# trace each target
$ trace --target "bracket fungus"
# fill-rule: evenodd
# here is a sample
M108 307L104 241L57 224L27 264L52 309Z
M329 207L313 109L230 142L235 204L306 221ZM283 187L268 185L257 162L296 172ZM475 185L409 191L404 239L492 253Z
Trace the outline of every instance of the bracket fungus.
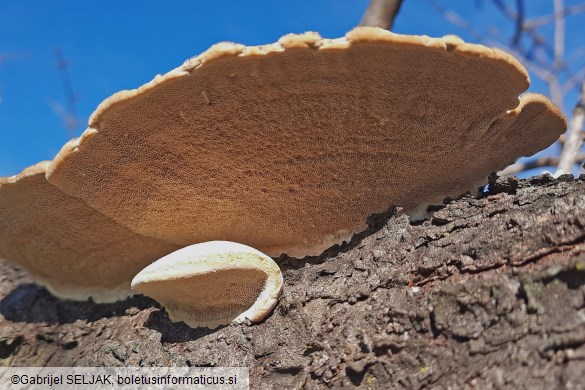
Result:
M247 319L253 322L261 321L275 306L282 290L283 279L278 265L269 257L257 250L242 244L222 241L214 241L189 246L172 253L151 264L139 273L132 281L132 288L155 299L165 307L172 322L182 321L192 327L207 327L214 328L231 322L240 323Z
M98 302L110 302L129 296L131 278L152 261L179 248L175 245L136 234L88 206L83 201L65 194L45 180L45 172L50 162L41 162L12 177L0 179L0 257L16 262L28 269L35 281L47 287L54 295L65 298L82 300L91 297Z
M81 296L75 290L111 287L125 285L149 261L171 253L138 273L132 287L163 302L173 320L182 320L193 326L216 326L227 321L258 320L274 306L283 279L277 268L262 252L275 257L283 253L297 257L315 255L365 229L367 217L396 205L408 212L476 188L485 182L489 174L551 145L567 127L561 112L544 96L523 92L530 86L527 72L517 60L503 51L465 42L454 36L439 38L399 35L377 28L360 26L339 39L325 39L314 33L287 35L274 44L252 47L223 42L137 89L114 94L99 105L81 137L67 143L52 162L34 166L15 178L0 179L0 255L23 264L60 296ZM223 239L249 245L263 252L224 242L201 243Z
M438 38L399 35L377 28L359 27L338 40L322 39L315 33L285 36L277 43L253 48L229 43L218 44L179 67L137 89L120 92L105 100L90 117L89 126L77 143L64 146L49 168L48 181L137 233L183 246L212 240L227 240L244 243L275 257L283 253L298 257L316 254L366 228L365 217L397 204L408 211L479 187L491 172L500 170L521 156L530 155L552 144L567 127L561 112L544 97L532 94L519 96L529 85L528 73L516 59L500 50L464 42L453 36Z

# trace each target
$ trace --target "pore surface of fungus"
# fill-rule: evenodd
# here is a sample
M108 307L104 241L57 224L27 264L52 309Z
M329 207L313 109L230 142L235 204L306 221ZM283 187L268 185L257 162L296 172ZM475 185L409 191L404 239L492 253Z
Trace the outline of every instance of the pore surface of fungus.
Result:
M85 299L91 296L98 302L114 301L130 294L130 280L144 267L161 256L179 248L175 245L148 237L141 236L124 227L90 207L78 198L71 197L46 181L45 172L49 162L41 162L25 170L17 176L0 179L0 257L19 264L28 269L35 280L46 287L54 294L62 298Z
M172 253L151 264L139 273L132 281L132 288L160 302L166 309L171 320L184 322L192 327L215 327L232 322L240 323L246 320L257 322L263 319L276 304L282 289L283 279L279 268L272 259L259 251L242 244L222 241L214 241L189 246Z
M245 243L273 256L284 252L294 256L315 254L365 228L365 217L397 204L408 211L478 187L490 173L550 145L567 128L563 116L545 97L529 94L518 97L529 86L528 74L518 61L503 51L466 43L453 36L441 38L397 35L381 29L362 27L349 32L345 38L329 40L312 33L284 36L278 43L252 48L230 43L218 44L172 71L135 90L120 92L105 100L95 111L81 139L64 146L49 168L48 180L70 195L75 196L137 233L181 245L220 239Z

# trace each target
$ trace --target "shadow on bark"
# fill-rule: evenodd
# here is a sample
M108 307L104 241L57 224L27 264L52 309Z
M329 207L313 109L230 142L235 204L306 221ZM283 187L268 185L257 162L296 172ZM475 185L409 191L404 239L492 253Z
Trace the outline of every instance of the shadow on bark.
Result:
M142 310L158 304L145 296L137 296L118 302L107 304L98 304L90 300L86 301L73 301L63 300L53 296L47 289L31 283L20 285L10 292L5 298L0 301L0 312L7 320L15 322L58 324L72 323L78 320L95 321L99 319L125 315L127 310L133 308Z

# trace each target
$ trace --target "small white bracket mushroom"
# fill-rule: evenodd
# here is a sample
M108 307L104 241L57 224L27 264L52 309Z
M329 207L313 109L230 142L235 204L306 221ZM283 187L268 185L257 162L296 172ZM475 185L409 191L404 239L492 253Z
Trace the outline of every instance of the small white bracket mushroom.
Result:
M132 288L156 300L166 308L170 319L174 322L182 321L192 327L204 327L215 328L221 325L232 323L241 323L247 319L253 322L259 322L275 307L282 290L283 279L279 267L271 258L259 251L246 245L225 241L214 241L192 245L176 251L156 261L137 274L132 283Z

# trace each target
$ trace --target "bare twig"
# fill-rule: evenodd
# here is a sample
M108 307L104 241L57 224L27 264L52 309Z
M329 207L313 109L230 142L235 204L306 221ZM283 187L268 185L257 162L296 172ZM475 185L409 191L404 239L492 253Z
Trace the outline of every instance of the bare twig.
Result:
M568 16L578 15L579 14L585 12L585 2L576 5L563 8L559 11L555 10L553 14L542 16L529 20L525 21L523 28L528 31L533 30L544 25L554 22L558 14L565 17Z
M452 24L460 28L465 31L475 39L480 42L485 42L486 41L481 33L478 31L466 20L453 11L447 9L441 5L438 1L434 0L426 0L430 5L435 8L438 13L446 20Z
M488 29L487 34L476 30L475 26L452 11L444 8L437 0L427 0L445 19L465 31L479 42L490 45L491 37L497 42L491 45L507 50L516 57L532 72L548 84L552 100L561 108L563 104L563 98L566 93L581 84L579 102L573 112L566 135L562 137L560 143L563 147L562 157L544 157L523 163L515 164L505 169L501 174L505 175L517 173L529 169L548 166L558 166L557 174L571 173L575 163L585 161L585 153L578 154L584 140L582 128L585 120L585 88L581 83L585 69L574 73L565 59L565 16L585 12L585 3L565 8L563 0L554 0L554 13L541 18L525 21L524 3L516 0L516 7L511 7L502 0L491 0L501 13L515 24L515 31L510 44L503 47L498 42L506 41L505 37L501 37L499 33ZM536 30L538 26L551 22L555 22L553 40L547 40ZM561 83L563 75L567 78ZM523 34L529 39L524 41Z
M585 120L585 80L581 83L581 88L577 104L573 110L571 118L569 122L568 127L565 144L560 157L556 175L568 173L572 173L573 168L577 160L578 153L583 141L581 134Z
M523 28L522 31L523 33L527 33L535 44L545 50L550 57L554 57L554 48L549 45L547 40L540 35L536 29L527 29ZM517 23L517 21L521 16L518 12L509 7L501 0L492 0L498 9L509 19L515 23ZM563 64L562 68L565 69L567 65ZM562 11L559 13L562 15Z
M453 11L444 8L440 3L435 0L427 0L427 2L437 10L445 20L467 32L472 37L479 42L490 46L494 46L509 52L519 59L529 70L547 83L556 78L556 75L548 69L548 65L542 62L538 63L528 58L528 54L520 47L514 48L503 45L497 41L502 39L497 35L497 31L488 31L493 37L493 41L486 39L482 33L477 30L466 20ZM513 12L506 8L507 12Z
M573 90L579 87L580 80L582 80L585 76L585 68L577 72L576 72L574 76L564 82L561 86L561 91L564 95Z
M564 133L563 135L561 135L557 141L558 142L562 145L564 145L566 140L565 137ZM580 133L579 137L583 140L585 140L585 131L580 131Z
M563 104L563 95L558 76L561 72L566 73L568 77L573 77L573 73L564 60L565 17L563 0L554 0L555 29L554 38L554 44L552 48L545 39L534 29L527 29L523 28L524 24L523 22L520 34L527 33L537 47L541 47L548 55L552 57L552 64L545 77L543 72L536 73L548 84L551 97L554 103L561 107ZM519 7L517 12L509 7L501 0L493 0L493 2L500 11L518 26L518 22L523 16ZM514 42L519 43L521 37L514 37L512 46L527 60L531 60L532 56L522 50L519 44L515 45ZM547 66L543 66L545 61L541 60L540 69Z
M79 122L76 113L76 109L77 97L75 93L69 76L67 63L59 47L54 49L54 54L56 62L56 66L60 74L63 89L66 101L66 109L56 109L56 107L53 103L53 108L63 119L67 129L71 132L75 131Z
M557 59L556 68L554 74L563 73L568 77L573 77L574 75L569 67L563 57L559 58L555 57L557 45L551 46L549 43L536 29L527 29L523 28L522 32L527 34L531 39L535 47L543 51L549 56L551 57L553 62ZM509 7L501 0L492 0L498 9L509 19L516 24L519 18L522 17L519 12ZM558 11L553 14L563 19L563 23L560 27L564 35L564 17L563 6L562 1L557 5L561 5ZM526 59L534 61L531 54L523 51L519 45L516 48ZM558 85L553 85L551 93L556 93L558 98ZM539 65L542 67L546 65L546 61L541 60ZM545 80L551 87L551 80ZM564 43L564 36L561 36L562 40ZM554 101L555 96L552 97Z
M563 0L554 0L555 27L554 34L554 50L553 67L557 72L564 66L563 62L565 42L565 17L562 11L564 8L564 4ZM551 96L553 100L559 107L563 107L563 96L558 77L556 77L548 83L551 92Z
M485 32L478 31L472 24L454 12L445 8L437 0L427 0L446 20L465 31L480 43L500 48L511 53L523 63L529 71L547 83L551 99L559 107L563 107L563 99L567 92L577 87L583 77L581 71L574 73L565 59L565 16L576 14L580 7L570 7L570 11L566 12L562 0L554 0L556 17L554 43L552 44L535 29L528 30L522 27L527 23L518 21L524 20L525 5L523 1L517 0L515 9L511 7L502 0L492 0L493 4L498 8L503 15L515 24L516 30L510 44L501 44L500 42L510 41L500 35L497 29L489 29ZM528 38L529 50L525 49L521 43L524 33ZM566 80L561 83L561 76L565 76ZM492 38L486 40L486 36Z
M507 167L503 170L497 173L500 176L507 176L514 175L518 173L532 169L546 167L556 167L559 162L559 158L550 156L546 156L520 163L516 163ZM585 162L585 153L581 154L578 154L576 162Z
M512 46L519 46L523 30L524 20L524 5L523 0L516 0L517 15L516 20L516 29L512 41Z
M555 29L554 36L554 65L556 69L559 69L564 55L565 27L565 18L562 12L564 8L563 0L554 0Z
M366 10L362 19L359 25L362 26L375 26L390 30L392 27L394 20L400 9L403 0L370 0L370 4Z
M79 122L77 118L73 115L65 108L60 103L53 99L49 99L49 104L54 113L58 115L64 123L66 128L69 132L73 133L77 127Z

